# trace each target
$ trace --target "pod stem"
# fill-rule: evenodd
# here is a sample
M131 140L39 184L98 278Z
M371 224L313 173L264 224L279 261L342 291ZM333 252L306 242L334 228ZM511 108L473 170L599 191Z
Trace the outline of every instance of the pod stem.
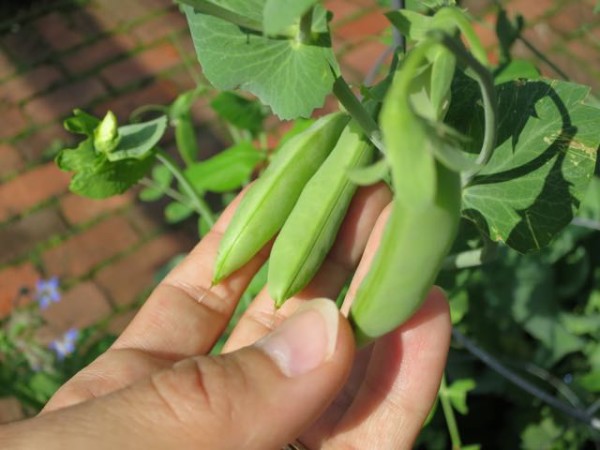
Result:
M381 135L381 132L376 122L362 105L342 76L338 76L335 81L333 87L333 93L351 116L359 125L365 133L368 139L372 142L375 147L385 154L385 150Z
M453 450L460 450L462 447L461 438L453 408L448 393L448 388L445 373L442 377L439 393L439 397L447 425L451 440Z
M468 67L474 74L480 87L483 99L485 128L484 140L482 146L479 156L476 161L477 165L481 168L490 160L496 145L498 124L497 101L492 73L477 59L466 50L464 46L458 39L454 38L443 32L435 31L430 34L453 53L457 59ZM473 173L468 176L473 177Z
M187 195L193 206L195 211L204 217L204 218L211 227L214 225L215 221L212 211L207 202L201 197L197 193L185 175L170 155L163 150L158 150L156 155L158 160L170 171L178 182L184 194Z

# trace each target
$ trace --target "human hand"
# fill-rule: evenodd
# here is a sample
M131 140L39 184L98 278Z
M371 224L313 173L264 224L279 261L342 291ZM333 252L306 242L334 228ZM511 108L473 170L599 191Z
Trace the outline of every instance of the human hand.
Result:
M423 306L409 322L356 354L349 324L330 301L307 299L334 296L354 270L365 248L364 257L355 274L343 311L347 311L349 303L373 256L387 216L385 208L392 196L383 184L359 189L333 248L316 278L304 291L275 312L266 290L258 295L239 322L225 346L223 356L206 356L226 327L242 293L268 255L267 249L222 283L209 289L213 265L220 238L240 198L233 202L215 226L182 263L171 272L155 290L130 325L108 351L76 375L58 391L38 417L0 428L0 448L89 449L120 448L169 449L277 449L297 438L308 449L410 449L434 401L446 359L450 334L449 311L442 292L434 288Z

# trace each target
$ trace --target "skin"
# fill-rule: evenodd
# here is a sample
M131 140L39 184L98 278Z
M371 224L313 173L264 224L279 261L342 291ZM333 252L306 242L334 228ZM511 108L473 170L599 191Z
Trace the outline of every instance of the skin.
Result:
M298 437L309 448L337 449L346 448L410 449L434 400L446 360L451 329L447 302L440 290L433 290L421 309L408 323L356 354L348 322L340 315L334 354L309 372L290 379L253 343L290 322L286 319L310 297L332 296L354 270L364 249L366 258L372 257L387 218L390 193L384 185L375 185L358 191L337 239L319 274L303 292L291 299L274 314L272 301L264 291L254 300L228 340L224 355L213 357L205 356L226 326L243 291L268 254L266 248L240 270L208 293L218 244L239 200L234 201L211 231L178 267L165 278L112 348L64 385L38 417L0 427L0 447L4 449L136 448L219 449L276 449ZM365 271L360 269L354 281L359 282Z

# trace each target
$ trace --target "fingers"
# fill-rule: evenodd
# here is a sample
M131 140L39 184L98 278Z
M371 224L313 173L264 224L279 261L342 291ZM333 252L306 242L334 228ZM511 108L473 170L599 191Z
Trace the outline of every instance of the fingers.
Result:
M296 437L324 410L344 383L353 359L354 342L349 326L331 300L319 299L308 302L274 332L254 345L229 354L216 357L201 356L187 359L132 386L99 399L38 417L32 421L14 425L10 430L8 442L16 448L57 448L129 448L162 449L233 448L254 449L279 448ZM51 439L56 430L61 431L61 439ZM15 436L28 440L19 442Z
M224 353L250 344L274 329L280 322L293 313L299 305L310 298L321 297L335 298L345 282L354 270L365 248L368 237L379 215L385 206L390 202L392 197L389 189L383 182L371 186L360 188L353 199L349 208L345 219L339 231L337 239L318 273L308 286L301 292L287 301L281 309L275 310L273 300L269 297L266 288L259 294L246 311L233 331L224 348Z
M356 396L350 407L346 410L342 420L337 423L333 432L334 438L327 444L332 448L376 448L386 450L411 448L436 398L446 361L450 341L451 329L448 303L440 288L434 288L421 308L410 320L397 330L388 334L375 343L363 383L355 394L347 393ZM316 432L301 438L311 448L319 448L321 436Z
M229 205L213 228L194 249L156 288L132 322L112 347L117 349L126 348L140 349L158 356L175 360L194 355L208 353L227 325L240 298L250 281L267 257L267 249L264 249L246 265L216 286L211 287L213 268L220 240L241 198L241 194Z

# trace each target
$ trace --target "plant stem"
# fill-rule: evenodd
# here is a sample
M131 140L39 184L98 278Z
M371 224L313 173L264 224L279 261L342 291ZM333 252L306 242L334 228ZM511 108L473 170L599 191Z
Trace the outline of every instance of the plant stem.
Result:
M187 195L196 211L203 216L206 221L210 226L214 225L215 221L212 211L204 199L200 197L182 171L169 154L162 150L158 150L157 155L157 159L166 166L169 171L174 175L185 195Z
M300 43L305 44L310 44L312 40L312 33L311 28L312 30L313 14L314 8L310 6L310 8L301 18L297 39Z
M262 23L255 21L228 9L227 9L205 0L176 0L179 2L191 6L200 13L210 15L222 19L246 29L258 32L262 34L263 32Z
M333 87L333 93L351 116L361 127L365 133L367 137L373 144L378 149L385 154L385 149L381 137L381 133L377 124L373 118L369 114L354 94L342 76L338 76L335 81Z
M448 389L445 373L442 378L439 394L439 396L445 418L450 436L453 450L460 450L462 446L461 440L453 408L450 400L447 395Z
M484 350L480 348L473 342L454 327L452 333L453 338L463 346L467 350L500 375L517 386L560 412L584 423L594 429L600 431L600 419L593 416L586 411L571 406L559 400L521 377L509 369L491 355Z
M497 112L497 101L492 73L466 50L460 41L444 33L435 33L434 36L455 55L457 59L463 63L474 72L482 93L485 118L485 132L484 139L481 150L476 162L481 168L488 162L492 155L496 145L498 121Z
M149 188L159 189L163 191L166 196L193 209L195 209L193 205L189 204L189 199L177 191L169 187L165 189L165 188L150 178L144 177L138 182L142 185Z

